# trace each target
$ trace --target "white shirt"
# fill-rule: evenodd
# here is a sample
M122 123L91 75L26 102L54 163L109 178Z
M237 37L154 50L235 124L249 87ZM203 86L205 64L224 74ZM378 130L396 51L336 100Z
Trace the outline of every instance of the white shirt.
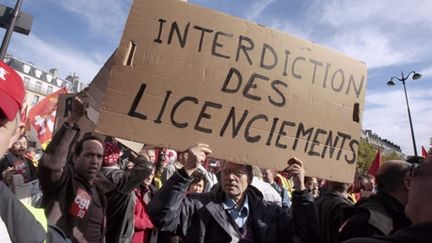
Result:
M252 186L256 187L263 195L263 200L276 203L280 206L282 206L282 199L280 195L270 184L265 182L254 176L252 182Z
M9 236L9 234L7 230L6 226L2 219L0 217L0 242L3 243L10 243L12 242Z

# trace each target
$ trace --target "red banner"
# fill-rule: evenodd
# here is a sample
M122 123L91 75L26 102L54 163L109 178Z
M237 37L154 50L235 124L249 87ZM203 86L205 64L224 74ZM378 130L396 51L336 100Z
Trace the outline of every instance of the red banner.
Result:
M35 130L37 134L39 142L43 145L45 145L51 140L56 113L57 105L59 94L67 93L66 88L62 88L51 94L47 96L42 100L31 108L28 114L28 121Z
M422 157L426 159L428 157L428 153L424 146L422 146Z
M374 160L370 166L368 170L368 174L375 176L381 164L382 157L381 156L381 152L379 149L377 152Z

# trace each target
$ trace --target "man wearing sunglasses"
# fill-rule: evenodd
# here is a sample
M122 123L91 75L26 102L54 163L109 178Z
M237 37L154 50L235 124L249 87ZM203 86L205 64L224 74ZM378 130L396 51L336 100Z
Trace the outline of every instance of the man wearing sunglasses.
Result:
M378 237L370 239L363 238L359 238L347 241L345 243L380 243L384 242L413 243L428 243L432 242L431 234L432 230L432 156L428 156L430 157L421 163L412 163L409 173L410 179L409 188L408 203L405 209L405 213L410 220L412 221L413 225L397 232L394 235L385 237Z

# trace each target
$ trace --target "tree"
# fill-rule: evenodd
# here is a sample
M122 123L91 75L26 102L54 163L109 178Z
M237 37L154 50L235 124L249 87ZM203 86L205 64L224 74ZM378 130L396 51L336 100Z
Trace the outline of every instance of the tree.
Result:
M370 165L373 161L375 157L376 153L376 149L364 139L361 139L359 145L358 153L357 168L357 172L362 173L367 173L368 169Z
M402 156L393 151L390 154L386 155L383 156L383 162L390 160L405 160Z

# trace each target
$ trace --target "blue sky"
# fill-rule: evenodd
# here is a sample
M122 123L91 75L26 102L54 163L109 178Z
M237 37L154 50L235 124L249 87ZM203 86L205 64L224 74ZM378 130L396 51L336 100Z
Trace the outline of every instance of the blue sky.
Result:
M316 0L190 0L189 2L256 22L334 49L365 62L368 67L368 84L363 125L364 129L371 129L379 135L401 146L404 153L413 154L412 143L402 85L387 87L386 82L391 76L400 76L401 71L408 72L414 70L423 74L423 78L419 80L407 80L407 86L417 145L419 153L422 145L429 148L429 139L432 135L429 125L432 121L432 27L432 1L422 0L383 0L379 1L333 0L322 1ZM89 82L118 45L132 0L24 0L22 10L34 16L32 31L29 36L14 33L8 53L46 69L57 68L62 77L74 72L85 82ZM0 4L13 7L16 0L0 0ZM0 35L4 36L4 30L0 29Z

